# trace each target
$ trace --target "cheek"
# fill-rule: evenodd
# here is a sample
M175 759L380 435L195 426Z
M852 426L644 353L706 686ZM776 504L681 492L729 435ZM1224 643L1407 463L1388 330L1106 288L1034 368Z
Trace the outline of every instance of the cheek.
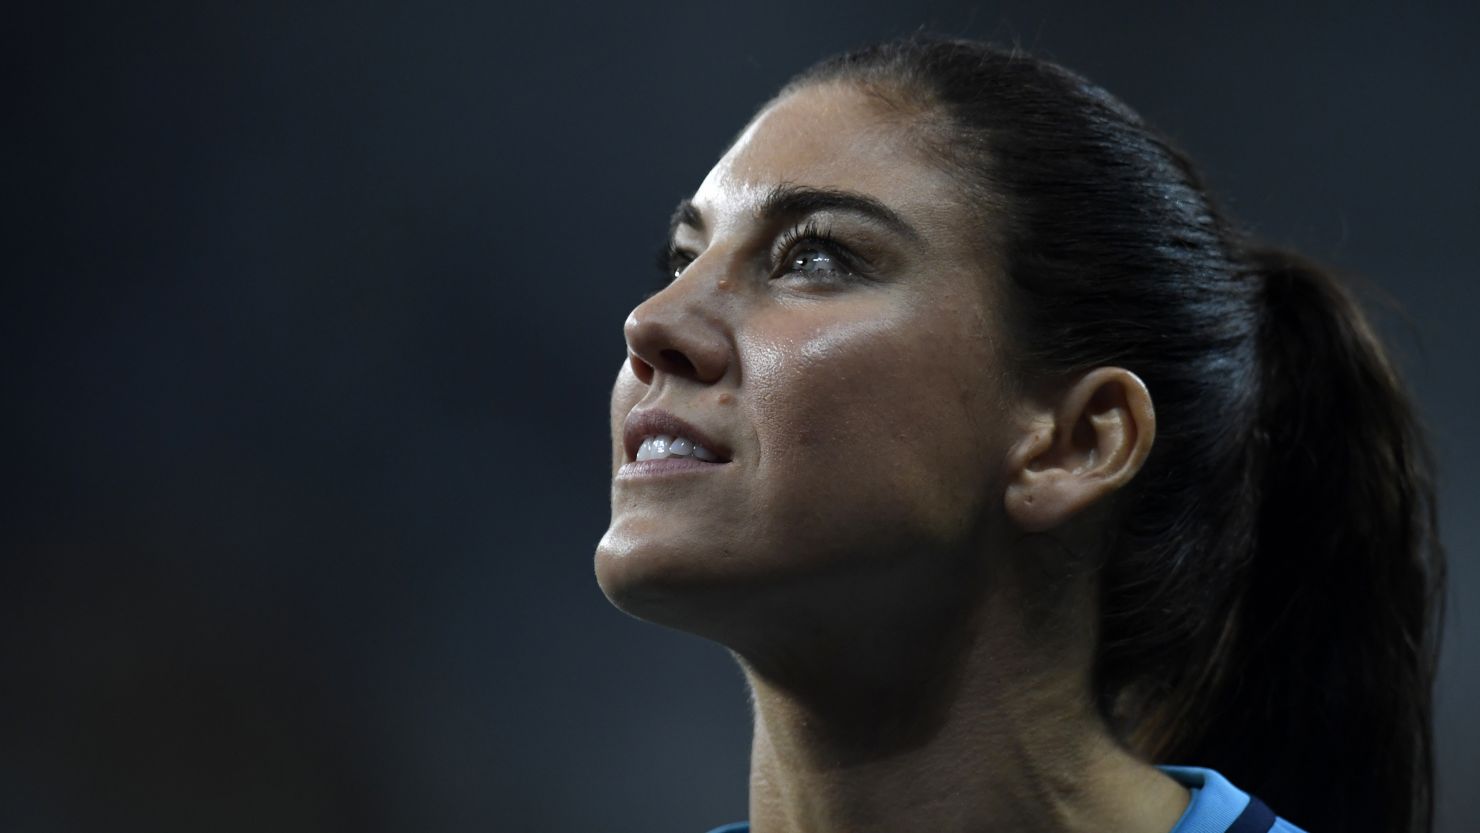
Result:
M784 525L837 529L844 526L877 541L881 532L957 538L975 520L988 490L997 406L991 353L978 315L942 316L940 305L922 303L919 309L861 309L847 320L774 330L747 345L755 360L746 371L758 440L760 480L768 485L768 515Z

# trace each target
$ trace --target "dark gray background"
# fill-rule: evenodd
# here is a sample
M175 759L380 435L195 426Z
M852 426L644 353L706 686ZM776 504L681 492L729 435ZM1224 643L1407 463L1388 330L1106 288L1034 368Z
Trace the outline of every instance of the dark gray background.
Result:
M721 649L629 619L608 607L591 578L591 552L607 521L606 390L623 354L620 322L653 281L650 261L673 203L693 188L741 122L789 75L829 51L920 27L1022 43L1100 81L1186 145L1234 212L1271 238L1372 277L1403 309L1379 311L1437 442L1453 585L1438 710L1441 831L1480 827L1480 569L1477 291L1473 263L1480 210L1478 17L1460 7L1298 9L1235 4L919 3L672 4L666 8L547 4L517 12L490 4L182 4L175 10L124 2L9 13L3 31L6 115L0 134L5 258L0 337L8 436L0 615L0 830L506 830L695 832L744 816L749 722L740 678Z

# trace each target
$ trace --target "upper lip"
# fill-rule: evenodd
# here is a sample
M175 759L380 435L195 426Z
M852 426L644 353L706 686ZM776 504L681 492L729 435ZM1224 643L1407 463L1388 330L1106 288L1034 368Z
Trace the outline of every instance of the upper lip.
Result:
M720 462L728 462L731 458L729 448L711 436L671 413L656 408L630 412L624 424L623 438L627 461L635 460L637 452L644 438L657 435L682 436L704 447L715 454Z

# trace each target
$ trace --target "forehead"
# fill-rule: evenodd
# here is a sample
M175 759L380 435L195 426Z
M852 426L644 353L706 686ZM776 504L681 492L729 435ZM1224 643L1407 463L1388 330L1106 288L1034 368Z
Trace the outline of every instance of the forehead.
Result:
M858 192L872 197L928 227L946 221L960 197L946 172L923 152L923 131L911 126L909 114L900 112L853 85L829 84L805 87L780 98L758 114L705 179L694 196L694 204L707 216L739 214L758 203L780 183Z

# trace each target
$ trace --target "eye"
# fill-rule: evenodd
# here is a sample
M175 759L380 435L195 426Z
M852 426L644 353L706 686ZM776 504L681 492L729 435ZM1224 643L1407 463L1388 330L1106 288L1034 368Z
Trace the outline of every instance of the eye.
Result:
M805 242L790 252L788 262L785 266L786 273L798 275L809 278L830 278L845 277L851 274L831 251L816 243Z
M671 242L661 245L655 260L658 272L658 277L661 287L677 277L694 259L694 255L690 252L679 248Z
M858 268L861 259L834 239L830 233L814 222L809 222L805 226L787 232L778 243L774 278L789 278L815 282L846 282L863 276L867 272Z

